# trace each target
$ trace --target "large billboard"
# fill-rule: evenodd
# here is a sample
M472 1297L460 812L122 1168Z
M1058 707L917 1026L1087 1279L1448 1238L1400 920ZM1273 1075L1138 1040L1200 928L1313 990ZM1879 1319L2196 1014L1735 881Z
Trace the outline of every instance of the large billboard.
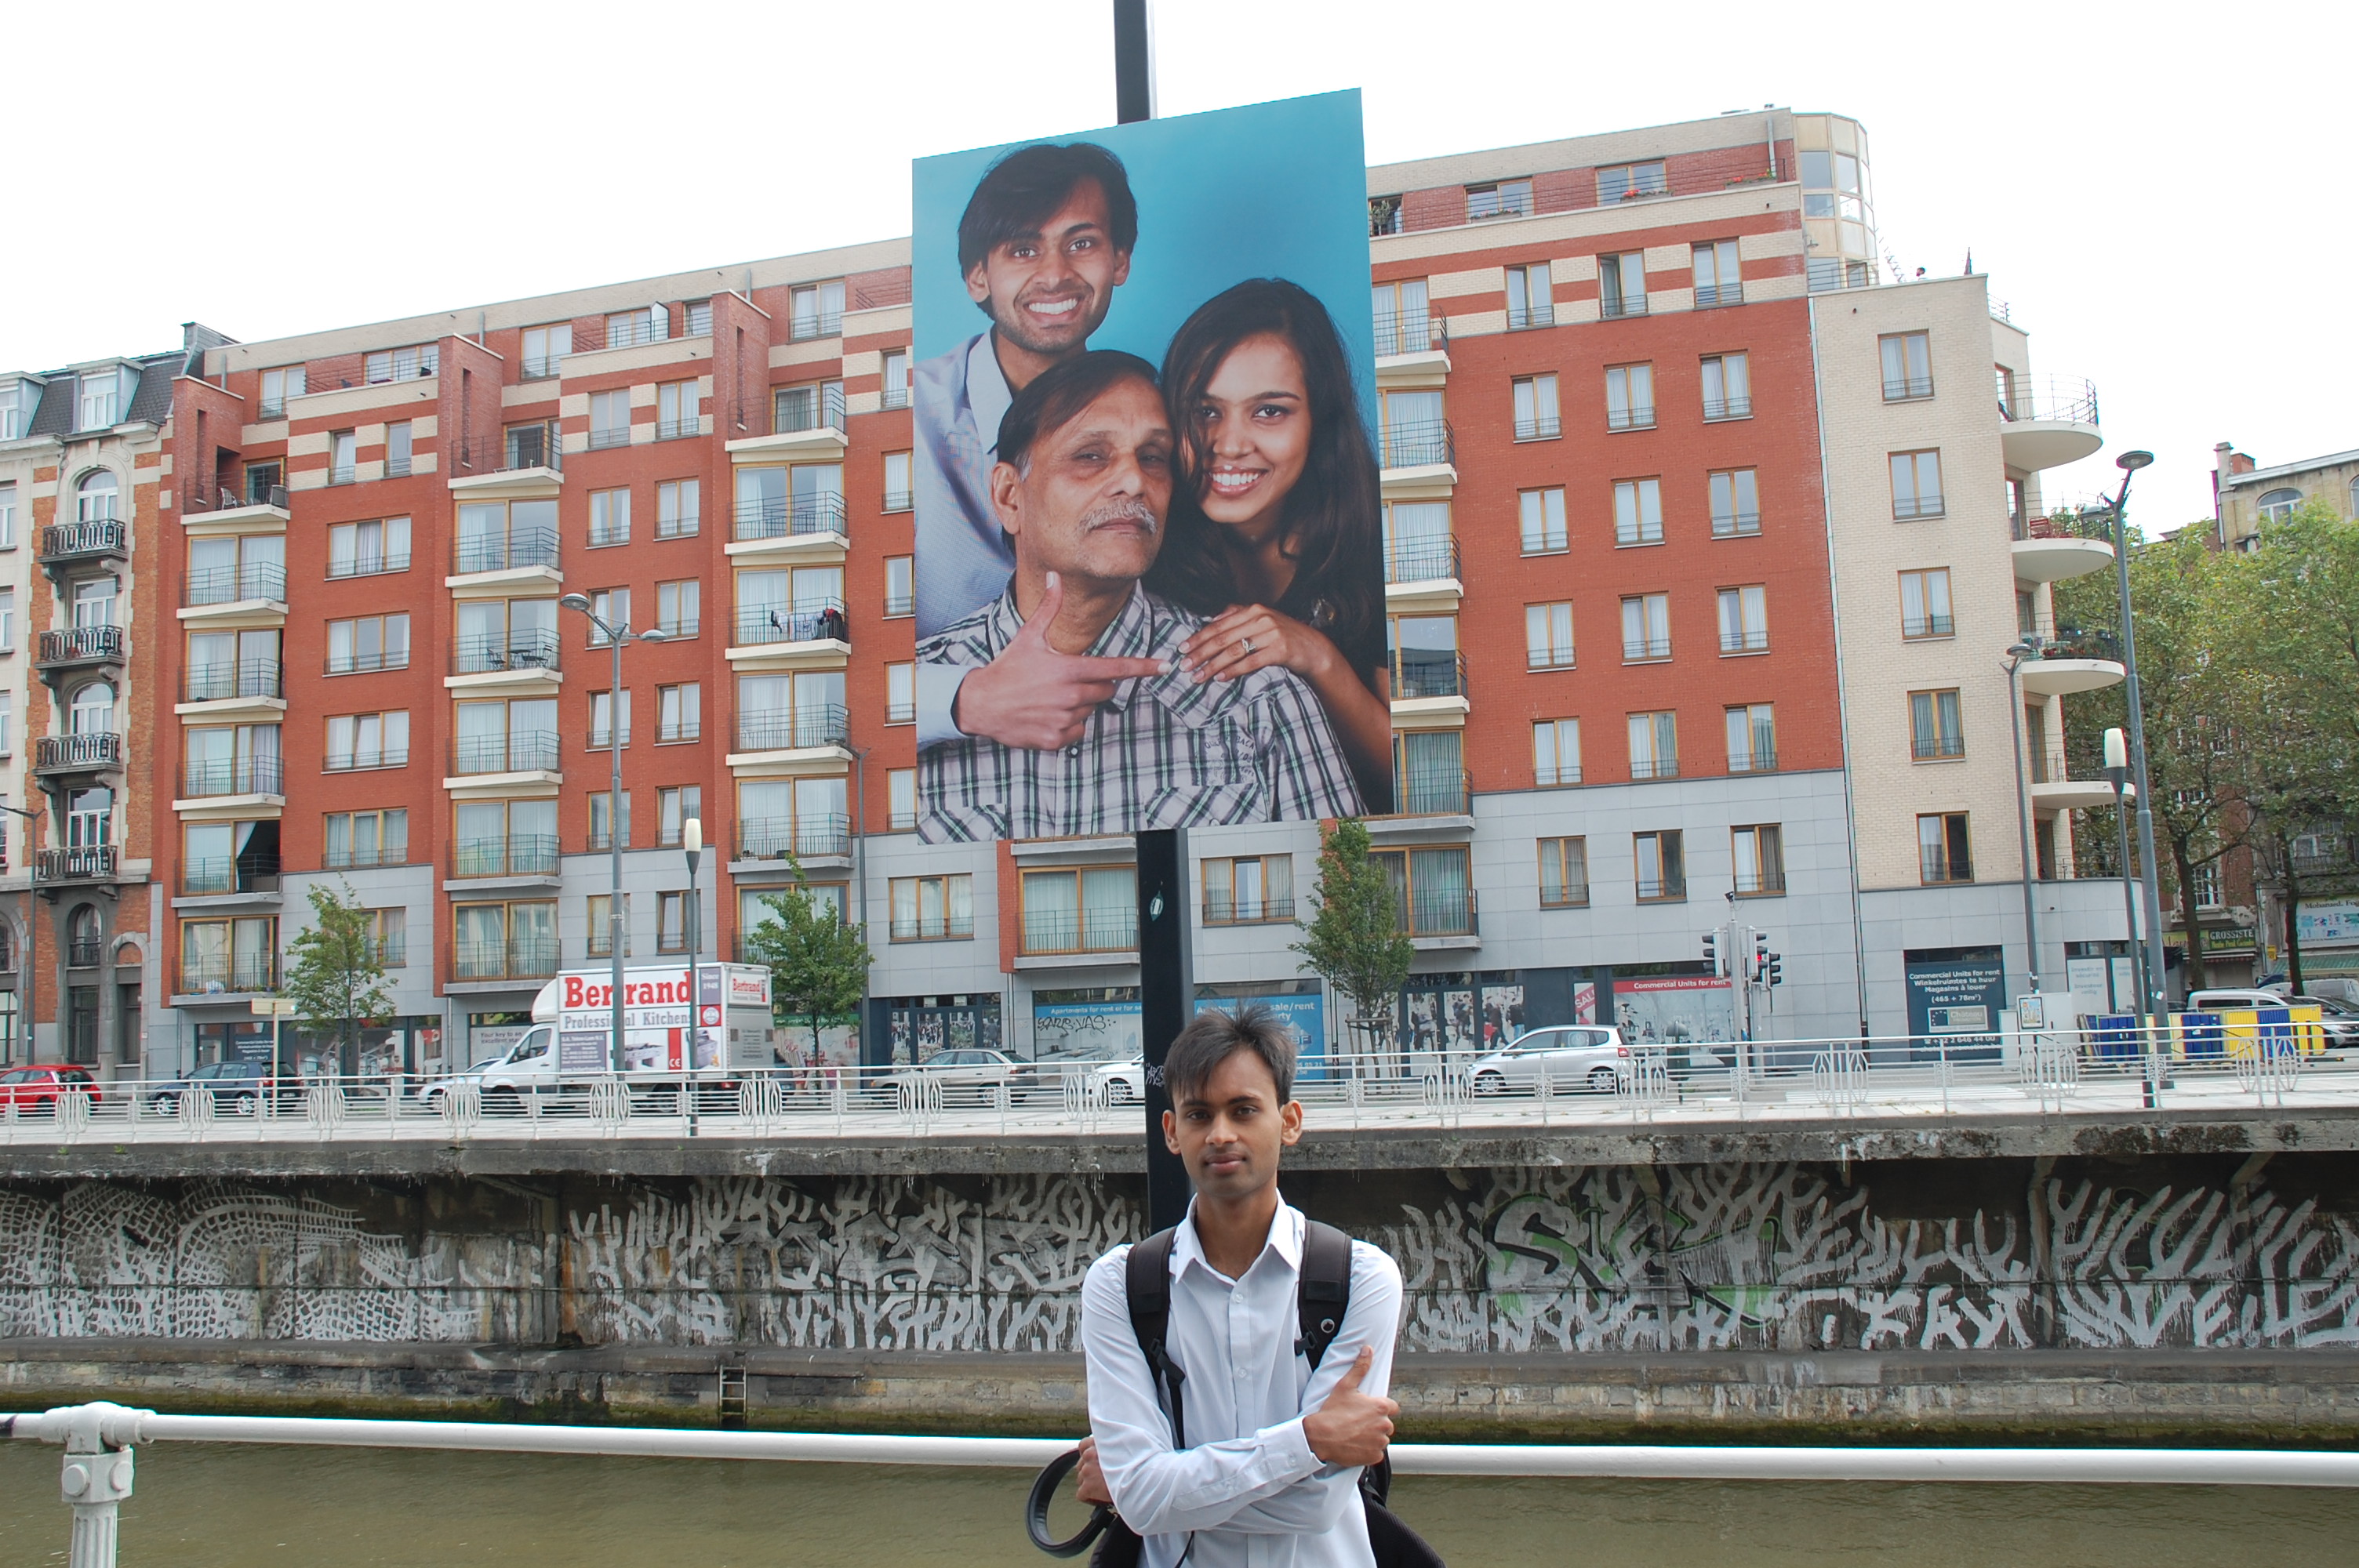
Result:
M1353 91L919 159L913 227L919 833L929 843L1039 838L1381 813L1391 809L1391 740L1360 98Z

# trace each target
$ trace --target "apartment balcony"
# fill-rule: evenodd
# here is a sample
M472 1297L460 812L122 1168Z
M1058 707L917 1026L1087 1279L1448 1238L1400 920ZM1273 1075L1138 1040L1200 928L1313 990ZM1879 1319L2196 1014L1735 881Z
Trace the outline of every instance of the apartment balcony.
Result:
M1469 694L1464 654L1426 655L1404 649L1398 656L1397 678L1393 696L1396 702L1442 697L1464 697Z
M282 484L255 482L243 492L217 485L193 484L182 502L184 523L202 522L210 530L224 532L242 523L273 521L283 524L290 519L287 487Z
M1025 957L1090 955L1135 955L1138 946L1136 909L1125 909L1077 914L1052 914L1026 910L1021 924L1020 954Z
M1732 775L1767 773L1778 772L1778 758L1775 748L1765 748L1756 745L1749 751L1734 753L1729 760L1729 771Z
M911 919L894 919L889 924L889 939L896 943L939 941L972 939L975 932L972 914L957 916L920 916Z
M120 770L124 764L125 750L123 735L114 730L38 737L35 743L35 772L42 776L59 779Z
M256 619L282 622L287 612L287 586L284 567L277 563L256 562L191 572L183 583L182 606L178 619L186 622L226 618L252 624Z
M1925 885L1948 885L1972 882L1974 879L1970 857L1952 857L1945 852L1928 849L1920 846L1920 882Z
M559 669L560 634L553 630L535 630L469 634L454 639L450 671L452 676L509 674L554 675Z
M1423 310L1401 312L1377 312L1375 317L1375 352L1380 379L1413 374L1446 374L1451 367L1450 356L1451 341L1446 317Z
M108 844L36 849L34 863L34 879L42 886L113 881L120 876L120 847Z
M757 604L738 607L732 639L732 648L819 642L848 643L848 626L842 600L830 599L796 605Z
M462 777L525 773L558 773L560 769L560 737L554 732L534 731L461 738L453 741L451 767L452 776Z
M553 572L560 567L560 541L557 528L530 525L511 527L504 534L459 537L453 544L452 575L463 578L495 572L520 572L545 568Z
M276 854L190 860L180 863L177 889L179 895L190 898L228 898L245 894L253 895L259 901L276 898L282 892L280 858Z
M845 498L839 492L824 492L815 494L788 498L739 501L735 505L734 537L739 543L832 535L841 536L847 535Z
M1419 589L1442 584L1450 585L1450 598L1456 599L1463 575L1459 543L1453 535L1386 542L1385 562L1388 602L1404 596L1396 589Z
M738 716L736 730L737 750L745 753L798 751L845 746L848 742L848 713L842 705L821 704L793 711L746 711Z
M559 876L560 861L560 840L556 835L510 835L461 838L453 841L450 874L452 879L502 879L554 880Z
M594 451L625 448L632 444L632 426L627 423L619 426L593 427L587 435L587 449Z
M1647 297L1643 294L1604 294L1600 300L1600 315L1602 319L1617 319L1640 318L1648 315Z
M1479 914L1477 894L1472 888L1419 892L1397 903L1397 931L1417 940L1467 946L1473 944L1464 939L1479 939Z
M2103 447L2097 393L2093 382L2072 377L2002 377L1998 398L2003 460L2009 470L2037 471L2066 465L2095 453Z
M2110 531L2110 514L2092 520L2038 518L2015 520L2011 529L2014 571L2018 581L2034 584L2075 579L2110 568L2115 559Z
M740 819L736 826L731 873L742 876L767 862L783 871L789 865L789 857L808 866L816 861L849 861L853 841L852 820L844 814L813 814L797 817Z
M1693 308L1701 309L1738 306L1744 303L1744 287L1741 281L1733 281L1713 285L1698 285L1693 291Z
M177 995L214 1000L229 997L266 994L275 990L280 982L277 954L267 952L228 955L184 956L179 967Z
M559 945L555 938L515 938L503 942L453 942L451 979L455 983L475 984L506 981L538 984L556 976L560 961Z
M846 428L847 399L840 385L825 384L815 397L808 395L777 397L774 403L774 434L783 435L828 430L842 436Z
M805 342L842 336L842 311L840 308L832 310L822 308L811 310L796 309L791 318L789 332L791 342Z
M1430 824L1414 819L1459 818L1471 830L1472 773L1462 769L1413 768L1405 774L1396 770L1394 781L1394 812L1388 816L1369 820L1371 834L1428 831Z
M743 437L725 443L725 449L735 461L840 459L847 449L847 402L840 388L828 388L815 395L773 397L768 413L768 434ZM733 427L739 430L756 428L763 411L758 404L749 407L741 403L733 406Z
M1381 463L1387 481L1444 470L1455 481L1454 433L1448 420L1396 425L1383 431Z
M2071 779L2062 744L2051 741L2043 746L2035 743L2029 754L2029 797L2036 812L2112 807L2117 801L2109 780Z
M2041 696L2067 695L2105 688L2122 682L2126 677L2117 638L2110 628L2086 630L2066 625L2051 635L2031 634L2025 639L2036 645L2036 655L2021 662L2017 675L2026 693Z
M245 799L284 796L283 761L276 756L253 757L186 762L181 770L179 792L177 804L232 797Z
M1291 897L1241 900L1208 896L1202 905L1201 923L1207 926L1270 924L1290 924L1295 919L1296 904Z
M61 582L72 571L114 561L128 561L128 522L118 518L103 518L44 525L40 535L37 561L54 582Z
M127 656L127 637L125 628L109 623L42 631L37 639L34 662L36 669L45 675L93 665L120 665Z

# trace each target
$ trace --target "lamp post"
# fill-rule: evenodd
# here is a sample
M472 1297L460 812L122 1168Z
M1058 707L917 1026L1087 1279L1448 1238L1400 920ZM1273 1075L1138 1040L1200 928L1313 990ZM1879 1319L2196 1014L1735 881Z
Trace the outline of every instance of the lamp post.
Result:
M2037 995L2041 991L2040 961L2036 919L2033 852L2031 841L2030 813L2023 751L2023 716L2019 671L2024 661L2039 656L2039 642L2035 634L2011 645L2006 650L2009 662L2005 667L2010 680L2010 701L2018 811L2018 825L2023 876L2024 912L2027 956L2027 973L2030 993Z
M40 812L0 804L0 809L25 819L27 825L28 876L24 964L25 980L25 1000L22 1012L25 1033L25 1063L32 1063L38 1056L38 914L39 854L38 829Z
M2118 849L2122 862L2122 881L2126 929L2131 955L2139 975L2142 993L2147 983L2146 955L2156 947L2155 928L2149 924L2147 939L2141 942L2130 875L2128 823L2123 794L2129 786L2129 749L2123 730L2110 727L2103 734L2104 770L2115 794ZM2152 999L2142 996L2140 1008L2141 1059L2145 1064L2143 1105L2149 1109L2157 1104L2158 1074L2155 1069L2155 1047L2149 1018L2155 1017L2154 1010L2144 1004ZM2136 790L2143 808L2144 789Z
M693 1076L701 1065L700 1050L704 1039L703 1006L698 969L701 954L701 908L697 888L697 876L702 851L701 818L689 817L682 823L682 844L689 878L688 903L683 915L689 942L688 982L690 1009L690 1027L689 1044L689 1067L692 1077L690 1092L689 1136L697 1137L699 1098Z
M2158 1015L2163 1011L2166 990L2158 934L2161 924L2148 768L2127 563L2125 501L2134 473L2154 461L2151 452L2131 449L2115 460L2124 475L2120 491L2111 503L2116 559L2118 611L2126 678L2128 764L2135 784L2142 886L2148 934L2141 973L2142 1013Z
M626 623L615 627L595 613L587 596L576 592L560 598L560 607L581 613L606 636L611 649L610 720L609 736L611 762L608 815L610 850L610 903L608 919L611 964L611 1017L610 1069L619 1075L625 1069L625 919L622 878L622 767L624 693L621 665L622 648L626 642L657 643L669 638L659 626L633 633Z

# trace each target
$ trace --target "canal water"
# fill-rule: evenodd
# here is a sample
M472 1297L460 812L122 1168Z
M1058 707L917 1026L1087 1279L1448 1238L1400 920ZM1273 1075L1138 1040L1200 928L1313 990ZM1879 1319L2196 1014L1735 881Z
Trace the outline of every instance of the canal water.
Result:
M122 1568L457 1568L476 1563L512 1568L1045 1568L1052 1562L1025 1542L1019 1515L1029 1476L1013 1472L160 1444L141 1451L136 1498L123 1509ZM1408 1476L1397 1484L1395 1504L1457 1567L1789 1568L1902 1563L1912 1568L2213 1568L2223 1562L2286 1568L2349 1563L2359 1554L2359 1494L2327 1490L1442 1479ZM0 1442L0 1565L63 1563L71 1512L57 1499L60 1450L42 1444Z

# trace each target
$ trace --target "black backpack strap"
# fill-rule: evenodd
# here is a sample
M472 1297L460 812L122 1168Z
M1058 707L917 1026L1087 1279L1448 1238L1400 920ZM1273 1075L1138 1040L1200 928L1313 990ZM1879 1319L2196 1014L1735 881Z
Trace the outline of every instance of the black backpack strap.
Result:
M1315 1220L1306 1220L1302 1263L1299 1276L1298 1308L1299 1333L1296 1350L1307 1358L1311 1371L1316 1372L1327 1348L1339 1333L1349 1305L1352 1262L1352 1240L1343 1230Z
M1170 1310L1169 1262L1177 1229L1166 1228L1134 1245L1126 1257L1125 1283L1126 1303L1135 1335L1155 1382L1165 1400L1171 1419L1175 1448L1185 1447L1181 1387L1185 1373L1170 1357L1167 1349Z

